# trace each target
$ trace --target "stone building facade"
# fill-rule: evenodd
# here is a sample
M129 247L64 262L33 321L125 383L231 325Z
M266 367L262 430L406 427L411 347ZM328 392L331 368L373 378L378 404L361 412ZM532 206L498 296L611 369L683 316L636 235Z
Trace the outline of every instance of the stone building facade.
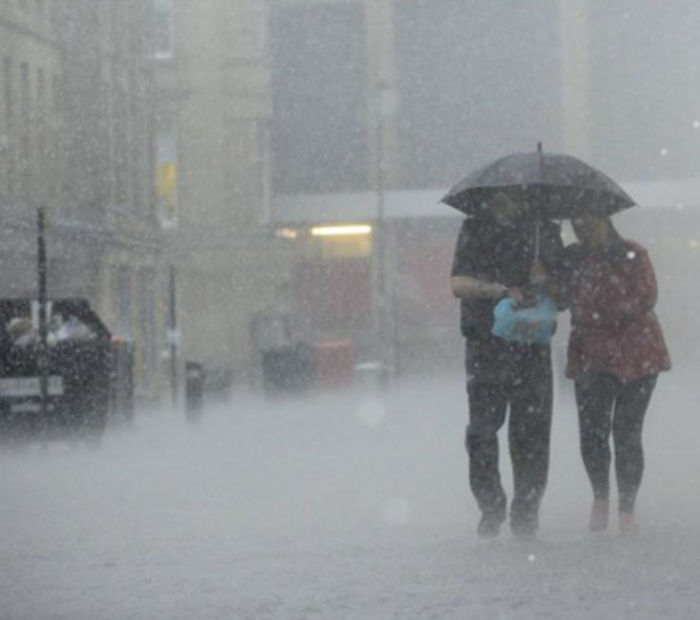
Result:
M154 199L153 108L154 80L151 47L153 17L150 5L136 0L109 0L97 3L89 0L7 0L0 5L0 179L1 257L0 290L3 296L36 295L36 208L46 206L48 217L49 294L56 296L83 296L89 298L116 337L134 342L136 391L144 397L155 397L162 386L159 355L164 337L163 314L164 280L161 239Z

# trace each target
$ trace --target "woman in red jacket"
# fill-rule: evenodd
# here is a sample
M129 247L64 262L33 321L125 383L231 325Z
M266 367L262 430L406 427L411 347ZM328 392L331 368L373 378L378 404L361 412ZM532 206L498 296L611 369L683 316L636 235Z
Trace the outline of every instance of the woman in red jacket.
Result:
M575 390L579 419L582 458L593 489L594 498L590 519L590 530L603 531L608 525L611 454L609 442L611 431L615 450L615 469L619 499L619 523L621 532L628 533L635 529L634 506L644 467L642 440L643 421L659 372L670 368L671 364L661 329L653 309L657 300L657 287L654 271L646 250L638 244L621 238L607 216L587 215L571 220L578 242L567 248L567 296L571 312L572 324L568 350L567 376L575 380Z

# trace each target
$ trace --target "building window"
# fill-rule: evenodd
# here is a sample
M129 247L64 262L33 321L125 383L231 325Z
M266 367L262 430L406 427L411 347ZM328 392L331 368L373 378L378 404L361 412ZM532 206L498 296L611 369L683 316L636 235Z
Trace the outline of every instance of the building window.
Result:
M37 72L37 103L38 107L43 108L45 103L44 99L45 95L45 78L43 69L39 68Z
M30 102L29 73L29 65L25 62L20 63L20 95L22 111L26 118L29 114Z
M29 131L30 111L30 103L31 99L30 94L29 71L28 63L22 62L20 65L20 101L22 110L21 119L20 154L20 168L21 196L24 201L28 200L31 187L30 177L31 169L31 164L30 157L31 147Z
M4 132L0 137L0 154L7 163L6 168L6 193L8 200L14 199L15 185L15 155L12 150L11 132L13 127L14 115L14 102L12 60L8 55L3 58L3 71L5 114Z
M155 0L154 9L154 42L155 58L162 60L168 60L174 57L175 40L174 17L174 9L172 0Z
M586 117L590 159L614 176L628 179L681 178L698 176L699 134L698 116L700 85L697 50L687 42L696 40L700 19L700 3L688 3L684 11L666 11L663 4L626 2L620 3L592 2L585 10L588 34L586 95L589 102ZM648 24L655 24L654 36L650 37ZM644 89L644 96L640 99L640 91L634 85Z
M114 112L113 123L114 145L113 157L114 167L114 198L116 203L123 206L127 203L129 195L129 143L128 100L126 92L120 85L114 87Z
M261 199L261 222L268 223L271 218L270 210L272 190L271 184L272 176L272 160L271 137L270 126L268 122L259 122L257 126L259 157L258 161Z
M548 150L555 150L561 135L559 116L555 103L561 100L560 77L561 69L554 49L558 49L558 3L532 3L512 1L486 2L479 0L440 0L440 10L435 10L435 3L424 0L403 0L395 3L395 41L397 72L397 92L401 105L396 114L400 183L404 187L446 187L468 170L512 150L533 150L541 139Z
M51 100L50 104L53 118L57 118L56 114L59 110L61 99L61 83L59 75L53 75L51 79Z
M37 152L40 162L44 163L42 158L46 155L47 140L46 129L46 83L44 70L39 68L37 74L36 113L37 111Z
M272 139L274 158L273 184L276 192L285 194L304 193L323 193L366 190L369 185L369 165L367 135L366 77L367 69L364 5L356 3L325 3L309 5L273 5L270 17L270 66L274 125Z

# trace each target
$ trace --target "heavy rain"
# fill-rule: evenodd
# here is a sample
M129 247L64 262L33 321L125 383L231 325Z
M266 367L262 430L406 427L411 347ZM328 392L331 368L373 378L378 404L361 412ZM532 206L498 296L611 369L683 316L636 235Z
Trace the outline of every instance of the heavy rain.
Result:
M0 0L0 619L231 618L377 618L689 618L697 615L700 568L700 453L697 449L700 299L695 286L700 260L700 124L700 4L687 0L203 0Z

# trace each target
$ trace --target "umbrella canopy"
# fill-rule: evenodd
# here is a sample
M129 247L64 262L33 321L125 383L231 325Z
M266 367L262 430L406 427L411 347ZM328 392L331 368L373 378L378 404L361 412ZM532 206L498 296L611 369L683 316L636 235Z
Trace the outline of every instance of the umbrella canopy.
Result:
M599 170L577 158L565 154L543 153L540 145L535 152L510 154L474 171L461 180L442 198L443 202L469 215L475 215L487 208L490 201L497 192L503 192L530 205L540 217L556 219L570 218L587 211L610 215L632 206L636 203L616 182Z

